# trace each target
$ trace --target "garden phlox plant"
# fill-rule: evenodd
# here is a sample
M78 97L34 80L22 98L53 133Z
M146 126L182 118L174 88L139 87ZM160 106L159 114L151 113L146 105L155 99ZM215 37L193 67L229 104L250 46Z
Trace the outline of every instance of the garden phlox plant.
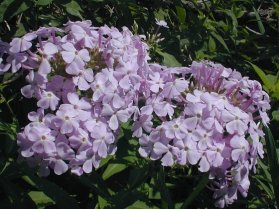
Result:
M153 160L160 160L163 166L196 166L201 173L209 172L210 187L214 192L213 196L218 207L223 207L236 201L238 192L246 197L250 185L249 174L252 169L255 173L258 156L263 157L263 146L261 141L263 137L262 124L267 125L269 121L266 111L270 109L268 94L262 90L260 83L241 76L239 72L209 61L193 62L190 67L169 68L158 64L149 64L148 46L143 40L145 36L135 36L124 26L121 31L111 26L93 27L90 20L80 22L68 22L63 29L52 27L39 29L20 38L14 38L10 43L0 42L0 75L9 70L14 73L25 72L27 84L21 90L23 97L36 99L38 110L27 114L30 121L18 135L19 154L32 165L39 166L40 175L47 176L52 168L55 174L60 175L69 170L76 175L91 172L93 168L98 168L101 160L117 151L117 142L122 124L130 120L132 124L132 135L139 139L139 152L141 156ZM165 22L156 22L160 26L166 27Z
M160 160L163 166L182 166L197 165L200 172L209 172L209 177L211 181L210 187L214 192L213 196L216 200L216 206L223 207L237 200L237 191L246 197L250 183L249 178L249 170L255 170L258 156L263 157L263 146L260 140L264 135L260 122L266 125L269 121L266 111L270 109L268 94L262 90L260 83L241 76L239 72L208 61L194 62L189 68L168 68L156 64L150 65L144 90L145 104L140 109L139 118L133 125L133 135L139 138L140 147L139 152L141 156L150 158L152 160Z
M25 71L28 84L21 89L21 93L28 98L35 98L37 101L38 111L27 114L30 122L18 136L19 151L23 158L27 158L29 163L40 166L40 175L49 175L49 168L53 169L55 174L59 175L69 170L73 173L79 175L92 172L92 167L97 168L102 158L115 153L117 139L120 132L120 124L128 121L137 108L137 101L143 75L149 58L147 52L148 47L139 36L135 36L124 26L121 31L115 28L106 26L100 27L92 27L90 20L81 22L68 22L63 30L54 27L37 29L37 31L28 33L21 38L15 38L8 44L1 42L1 55L6 58L6 64L1 63L1 74L10 69L14 73L20 71Z

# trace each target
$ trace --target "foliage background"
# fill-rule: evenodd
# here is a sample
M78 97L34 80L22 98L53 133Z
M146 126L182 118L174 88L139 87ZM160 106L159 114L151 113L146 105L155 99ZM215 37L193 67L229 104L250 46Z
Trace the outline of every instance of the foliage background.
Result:
M277 120L279 120L279 72L279 4L272 0L197 0L193 1L179 0L2 0L0 4L0 36L3 41L9 41L14 37L20 36L29 31L37 29L42 26L52 26L61 27L69 20L91 20L94 26L100 26L105 24L119 28L126 26L135 33L146 35L151 46L152 61L161 62L168 66L187 66L194 60L209 59L238 70L243 74L261 81L272 100L272 109L269 114L272 119L270 126L271 131L266 140L268 155L264 160L259 162L258 171L251 179L251 185L248 197L238 201L229 208L278 208L278 198L279 178L277 173L279 169L278 162L278 146L279 128ZM163 168L157 163L140 158L137 152L138 142L131 137L129 122L122 127L123 133L119 141L119 149L116 155L105 160L99 169L91 174L77 177L68 173L61 176L51 175L47 178L39 178L34 170L18 160L16 141L16 134L27 122L27 113L35 109L35 105L20 95L20 89L24 84L24 76L20 74L14 76L9 74L0 77L0 209L17 208L75 209L80 208L120 208L136 209L153 208L214 208L211 191L205 187L207 175L203 176L195 169L186 167ZM170 29L160 28L161 36L165 38L158 46L150 38L156 30L155 18L166 20ZM275 140L271 139L273 133Z

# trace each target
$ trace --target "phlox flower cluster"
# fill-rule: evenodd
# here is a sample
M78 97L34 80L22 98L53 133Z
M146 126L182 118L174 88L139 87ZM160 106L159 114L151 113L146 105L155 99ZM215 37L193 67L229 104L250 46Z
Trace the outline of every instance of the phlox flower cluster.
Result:
M208 61L194 62L190 67L170 68L156 64L149 64L148 45L142 41L143 36L135 36L124 26L121 31L112 27L92 27L90 20L81 22L68 22L63 30L58 28L41 28L20 38L14 38L9 44L0 41L0 75L10 70L14 73L24 71L28 85L24 86L21 91L26 98L36 98L38 110L28 114L29 122L18 135L19 152L30 164L39 165L40 175L48 175L51 169L59 176L69 170L78 176L90 172L99 166L101 159L114 154L117 148L117 141L122 123L131 120L133 137L139 138L139 152L142 157L161 161L162 166L196 166L200 172L208 172L217 207L223 207L236 201L238 192L245 197L250 186L249 175L251 170L255 171L258 156L263 157L263 146L260 139L264 136L261 126L266 125L269 121L266 111L270 109L268 94L262 90L260 83L241 76L239 72Z
M68 170L77 175L91 172L93 167L98 168L101 159L115 153L117 139L120 132L120 125L128 120L136 110L137 98L144 70L148 65L147 45L141 41L142 37L135 36L124 26L121 31L115 28L106 26L100 27L92 27L90 20L81 22L67 22L64 30L56 28L43 28L25 35L21 38L15 38L8 44L1 42L1 73L11 70L12 72L25 71L28 84L21 89L22 94L28 98L35 98L37 101L38 111L27 114L30 122L18 136L19 153L31 163L40 166L40 175L48 175L51 167L58 176Z
M230 204L237 199L237 191L246 197L249 186L249 171L255 168L258 156L263 157L263 146L259 139L265 135L260 126L260 120L265 124L269 121L266 111L270 108L268 94L262 90L261 85L257 82L241 76L239 72L208 61L202 62L193 62L189 68L167 68L157 65L151 65L148 74L144 91L145 97L145 104L140 109L139 117L133 126L133 135L139 138L140 147L139 152L141 156L150 158L152 160L160 160L163 166L180 166L197 165L200 172L208 172L211 180L211 188L214 192L213 196L216 200L216 206L221 207Z

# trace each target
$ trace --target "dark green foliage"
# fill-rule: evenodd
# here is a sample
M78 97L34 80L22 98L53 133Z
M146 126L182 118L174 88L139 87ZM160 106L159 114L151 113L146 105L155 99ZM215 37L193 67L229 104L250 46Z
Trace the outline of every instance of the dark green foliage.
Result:
M43 26L54 26L61 27L69 20L91 20L94 26L108 25L118 27L126 26L138 34L153 35L156 30L155 18L164 19L169 25L169 29L161 28L160 32L165 39L158 45L151 44L150 50L153 61L158 61L169 66L187 66L194 60L209 59L221 63L227 67L235 68L242 73L262 82L266 90L272 98L272 115L271 130L267 129L266 150L268 157L259 162L257 174L251 179L251 187L247 198L238 200L231 208L276 208L276 200L278 208L278 152L279 136L278 125L279 115L278 111L279 87L278 75L279 65L279 5L277 1L257 0L197 0L193 1L177 0L2 0L0 4L0 38L5 41L10 41L12 37L20 36L27 32ZM206 188L207 176L203 176L195 169L186 167L182 168L164 169L156 162L151 162L140 157L137 151L139 142L131 137L129 123L124 127L122 136L119 140L119 148L116 155L103 161L100 168L92 173L81 177L74 176L69 173L59 176L51 175L46 178L39 178L34 170L18 160L16 141L16 134L27 122L27 113L35 109L35 105L32 101L24 99L20 94L20 89L24 84L24 75L19 74L0 76L0 209L18 208L73 209L81 208L122 209L141 209L150 208L154 209L213 208L212 191ZM271 131L274 135L274 140Z

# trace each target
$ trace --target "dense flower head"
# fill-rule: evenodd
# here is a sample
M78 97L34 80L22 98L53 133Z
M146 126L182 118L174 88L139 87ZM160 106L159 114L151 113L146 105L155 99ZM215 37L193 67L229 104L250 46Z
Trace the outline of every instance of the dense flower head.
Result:
M133 135L139 138L140 147L139 152L141 156L148 157L152 160L160 160L163 166L188 165L197 165L199 172L210 172L211 185L216 201L216 206L221 207L232 203L237 197L237 191L246 197L250 183L248 176L251 169L255 170L258 156L263 157L263 146L260 140L264 135L261 126L261 122L266 125L269 121L266 111L270 109L268 94L263 91L259 83L242 76L239 72L208 61L194 62L189 68L168 68L157 65L150 65L143 94L145 103L140 109L139 115L133 126Z
M37 101L38 111L29 113L30 122L18 136L19 153L26 159L40 166L40 175L48 175L51 167L58 176L68 170L77 175L91 172L94 167L98 167L101 159L115 153L117 140L121 124L127 121L136 110L138 94L142 79L149 59L147 51L148 47L139 36L135 36L124 26L121 31L115 28L106 26L100 27L92 27L90 20L80 22L69 22L65 25L65 29L51 28L41 28L36 31L28 33L22 37L14 38L10 43L0 42L0 53L1 57L0 72L3 73L9 70L15 73L19 71L25 71L28 85L24 86L21 91L26 98L35 98Z
M27 114L30 121L18 135L19 154L33 165L39 165L39 174L47 176L52 169L58 176L69 170L76 175L87 173L98 167L102 159L116 153L121 124L131 120L133 137L139 138L139 152L141 156L153 160L160 160L163 166L197 166L200 172L208 172L211 180L211 188L218 207L224 207L236 200L238 192L246 197L249 187L249 171L255 169L258 156L263 157L263 146L260 139L264 136L261 126L270 122L266 112L270 109L268 94L262 90L260 83L242 76L239 72L209 61L193 62L190 67L169 68L158 64L149 64L148 46L139 36L135 36L124 26L121 31L113 27L93 27L90 21L68 22L63 29L52 27L39 29L20 38L15 38L8 44L0 40L0 75L9 70L13 72L25 71L27 84L20 90L23 96L36 99L38 110ZM156 24L166 27L162 21Z

